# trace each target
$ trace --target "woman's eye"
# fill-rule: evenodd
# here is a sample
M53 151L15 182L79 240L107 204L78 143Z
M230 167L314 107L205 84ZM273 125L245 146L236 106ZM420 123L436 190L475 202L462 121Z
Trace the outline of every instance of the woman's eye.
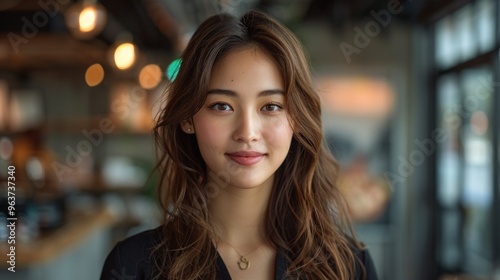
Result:
M209 108L213 110L220 111L229 111L233 109L227 104L223 103L216 103L212 105Z
M282 109L283 109L283 107L279 105L275 104L268 104L263 107L264 112L265 111L271 111L269 112L278 111Z

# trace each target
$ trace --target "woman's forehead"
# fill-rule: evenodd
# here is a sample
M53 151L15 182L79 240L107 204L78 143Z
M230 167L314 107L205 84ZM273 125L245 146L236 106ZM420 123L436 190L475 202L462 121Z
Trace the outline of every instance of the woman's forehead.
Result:
M257 48L245 48L232 51L226 54L217 64L212 70L209 83L209 89L219 89L232 90L237 92L249 89L253 89L258 91L262 91L271 89L276 90L284 90L283 78L280 69L271 57Z

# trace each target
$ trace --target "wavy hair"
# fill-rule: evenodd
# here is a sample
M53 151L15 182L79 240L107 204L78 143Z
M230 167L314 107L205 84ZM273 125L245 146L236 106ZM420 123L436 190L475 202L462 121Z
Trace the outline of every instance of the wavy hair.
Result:
M301 45L291 31L264 13L252 10L239 18L228 14L219 14L206 19L193 35L181 57L182 65L175 80L167 89L165 106L159 112L153 132L159 155L157 169L161 175L157 194L164 213L162 241L154 250L155 279L215 279L217 252L211 241L217 239L214 233L208 208L211 193L206 184L208 175L205 164L198 148L196 137L181 130L181 123L190 118L201 108L205 100L212 69L227 53L242 47L253 46L264 52L274 60L282 75L289 118L293 128L293 138L289 153L276 173L265 222L268 238L289 261L288 277L300 279L323 279L334 280L354 279L357 259L352 249L362 247L356 240L347 213L347 206L336 183L338 168L337 163L327 149L323 139L320 101L312 81L307 60Z

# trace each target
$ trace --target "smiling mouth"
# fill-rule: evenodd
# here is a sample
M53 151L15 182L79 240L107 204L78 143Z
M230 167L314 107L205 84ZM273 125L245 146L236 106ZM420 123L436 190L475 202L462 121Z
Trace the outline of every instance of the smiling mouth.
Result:
M265 156L266 154L261 153L257 152L236 152L234 153L230 153L226 154L230 160L237 163L238 164L246 166L250 166L256 164L262 160Z

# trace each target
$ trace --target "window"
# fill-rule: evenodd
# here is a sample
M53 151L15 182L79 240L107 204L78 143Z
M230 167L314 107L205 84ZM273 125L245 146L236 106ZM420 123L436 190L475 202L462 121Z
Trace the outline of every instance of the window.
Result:
M436 245L435 254L437 260L436 279L449 274L462 274L474 277L491 277L500 262L498 251L500 240L500 230L498 214L500 199L500 189L497 171L500 164L500 143L494 143L495 139L500 139L499 123L500 114L496 113L494 104L500 104L499 90L496 81L500 81L498 65L499 56L496 20L500 0L468 1L459 8L444 12L442 17L431 24L434 44L434 61L430 69L436 84L431 96L436 103L436 119L432 122L443 136L437 145L435 183L435 208L436 213L435 234Z

